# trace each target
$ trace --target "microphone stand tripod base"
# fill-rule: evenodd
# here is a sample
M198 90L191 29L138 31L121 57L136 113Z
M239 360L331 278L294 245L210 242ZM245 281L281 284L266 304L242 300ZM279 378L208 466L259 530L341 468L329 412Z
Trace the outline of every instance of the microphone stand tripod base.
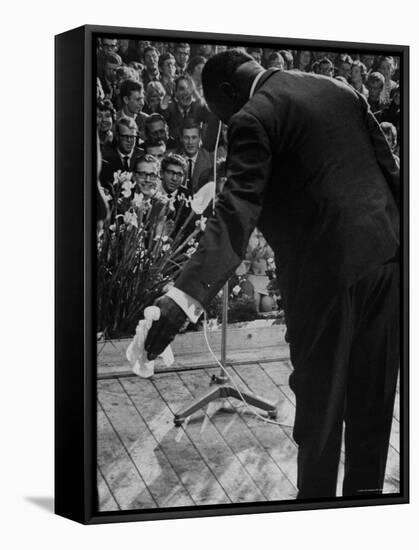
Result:
M174 415L174 423L176 427L180 427L184 423L185 419L211 402L217 399L225 399L231 397L240 400L245 400L249 405L257 407L267 412L268 418L273 419L277 418L277 408L271 403L254 394L243 392L239 393L235 387L229 384L227 376L219 376L213 375L211 382L211 388L206 392L187 406Z

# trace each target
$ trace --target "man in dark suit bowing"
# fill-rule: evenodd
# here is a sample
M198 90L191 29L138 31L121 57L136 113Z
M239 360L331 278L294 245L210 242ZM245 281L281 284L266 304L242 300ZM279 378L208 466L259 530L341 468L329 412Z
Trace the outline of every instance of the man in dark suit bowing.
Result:
M186 265L168 294L157 301L162 315L148 333L146 348L150 358L160 353L174 337L187 316L195 321L243 259L251 232L257 225L275 254L287 324L293 370L289 383L296 395L296 415L293 435L298 447L298 499L335 496L343 426L345 420L345 459L344 496L381 494L383 485L399 360L399 215L397 203L399 191L399 171L388 145L364 98L345 84L323 76L271 70L266 71L248 55L234 49L214 56L205 65L202 76L205 97L210 109L229 126L227 168L227 180L197 251Z

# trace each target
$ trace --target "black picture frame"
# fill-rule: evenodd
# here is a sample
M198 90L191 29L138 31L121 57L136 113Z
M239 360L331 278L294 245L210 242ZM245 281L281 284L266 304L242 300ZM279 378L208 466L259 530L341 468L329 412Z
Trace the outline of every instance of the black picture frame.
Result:
M286 511L409 503L409 347L409 256L408 212L409 196L409 50L408 46L205 33L181 31L86 25L56 36L55 41L55 137L55 181L55 251L56 257L55 292L55 513L84 524L88 524ZM102 37L165 39L176 41L270 46L330 50L346 52L357 51L377 54L391 52L400 57L403 111L401 125L402 231L402 244L401 357L400 390L401 399L400 420L401 432L400 493L369 498L334 499L217 505L117 512L98 512L96 498L96 346L95 319L95 279L96 215L95 194L96 168L94 69L95 38Z

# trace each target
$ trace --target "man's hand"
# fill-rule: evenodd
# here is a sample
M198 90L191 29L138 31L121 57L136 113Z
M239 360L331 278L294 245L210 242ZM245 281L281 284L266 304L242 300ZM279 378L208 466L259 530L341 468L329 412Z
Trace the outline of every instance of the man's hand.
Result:
M163 296L154 301L154 305L160 308L160 317L158 321L154 321L148 333L145 344L148 359L152 360L162 353L175 337L187 321L187 317L183 310L169 297Z

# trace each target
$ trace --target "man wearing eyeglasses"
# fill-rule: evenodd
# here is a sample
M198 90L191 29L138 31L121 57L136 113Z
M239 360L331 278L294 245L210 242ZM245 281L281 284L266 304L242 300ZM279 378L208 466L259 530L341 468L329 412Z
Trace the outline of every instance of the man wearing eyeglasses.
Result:
M102 185L112 193L112 185L114 173L119 170L130 172L133 168L133 161L141 154L141 150L136 147L136 143L138 134L138 129L134 120L127 117L122 117L117 121L115 129L116 146L111 147L103 154L103 164L100 178Z
M143 194L145 198L153 198L157 191L159 182L159 164L157 158L152 155L146 154L138 157L134 160L133 169L133 176L134 180L137 184L138 190Z

